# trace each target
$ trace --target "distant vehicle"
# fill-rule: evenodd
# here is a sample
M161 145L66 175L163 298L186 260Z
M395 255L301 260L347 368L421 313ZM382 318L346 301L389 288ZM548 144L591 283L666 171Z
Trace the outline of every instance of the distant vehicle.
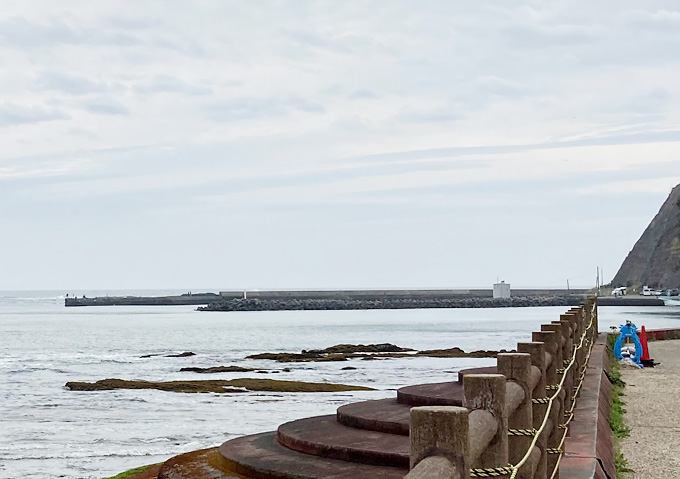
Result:
M660 296L664 293L661 291L655 290L650 288L647 286L643 286L642 293L640 293L644 296Z
M612 289L611 295L616 297L620 297L624 295L626 295L626 287L618 287L613 290Z

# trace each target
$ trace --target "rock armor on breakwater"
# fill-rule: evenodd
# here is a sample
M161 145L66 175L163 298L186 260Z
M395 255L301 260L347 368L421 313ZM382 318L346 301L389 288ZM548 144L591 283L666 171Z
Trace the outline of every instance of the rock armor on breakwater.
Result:
M267 311L290 310L355 310L378 309L420 309L443 308L492 308L515 307L558 306L576 306L583 300L583 295L557 295L555 296L518 296L505 299L496 299L485 297L451 297L391 298L387 297L376 299L348 298L326 299L307 298L237 299L229 299L213 302L206 306L197 308L202 311Z

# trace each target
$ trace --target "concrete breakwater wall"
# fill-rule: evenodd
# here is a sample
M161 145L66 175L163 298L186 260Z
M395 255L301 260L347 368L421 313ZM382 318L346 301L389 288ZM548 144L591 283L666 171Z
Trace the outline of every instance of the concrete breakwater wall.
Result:
M285 297L271 298L223 299L197 309L204 311L267 311L290 310L357 310L380 309L421 309L444 308L493 308L516 307L557 306L574 306L579 304L583 296L570 295L572 296L517 296L506 299L494 299L490 297L476 297L472 296L444 297L427 296L415 297L393 297L389 296L379 297L311 298Z
M598 306L625 306L627 307L632 306L634 307L639 306L664 306L665 304L663 300L655 297L613 297L604 297L598 298Z
M149 305L153 306L176 305L204 305L221 299L216 293L201 293L199 294L185 294L177 296L144 297L130 296L115 296L95 297L91 298L81 297L65 298L65 307L93 306L136 305Z
M255 299L285 299L289 298L302 299L368 299L401 298L415 299L430 298L491 298L493 294L493 289L386 289L384 290L277 290L245 291L246 298ZM584 289L513 289L512 294L519 297L532 296L567 296L572 295L584 297L589 291ZM235 299L244 297L244 291L220 291L219 296L225 299Z
M405 290L344 290L310 291L299 290L277 291L222 291L218 294L211 293L186 294L175 296L149 297L138 296L74 297L65 299L65 307L84 306L143 305L211 305L210 310L274 310L297 309L382 309L468 307L496 307L519 306L575 305L586 296L587 290L539 289L527 289L515 290L511 303L503 302L492 302L492 289L422 290ZM227 303L227 306L215 307L212 303L218 304ZM256 304L249 300L262 301Z

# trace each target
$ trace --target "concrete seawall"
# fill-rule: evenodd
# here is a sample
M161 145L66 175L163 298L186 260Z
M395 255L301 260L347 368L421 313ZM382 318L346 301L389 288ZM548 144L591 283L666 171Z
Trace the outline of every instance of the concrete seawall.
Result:
M614 441L609 421L611 405L611 383L606 375L609 369L609 354L607 348L607 334L601 333L593 347L584 381L575 411L574 419L570 425L570 434L565 443L565 455L560 466L560 479L608 479L617 477L614 461Z
M493 298L493 289L390 289L388 290L281 290L247 291L247 298L258 299L277 299L284 298L307 299L371 299L394 298L458 298L462 297L477 298ZM513 289L511 293L515 296L566 296L571 295L583 297L589 292L584 289ZM244 297L244 291L220 291L219 296L225 299L236 299Z
M178 296L144 297L127 296L123 297L112 296L88 298L83 297L65 298L65 307L94 306L105 306L126 305L135 306L146 305L155 306L178 305L205 305L220 299L218 295L214 293L201 293L199 294L186 294Z
M309 309L391 309L416 308L538 306L557 305L576 305L586 297L587 290L543 289L521 289L513 290L513 297L509 303L491 303L493 292L489 289L444 289L420 290L408 289L398 290L342 290L308 291L300 290L278 291L223 291L218 294L212 293L185 294L177 296L152 297L120 296L85 298L65 298L66 307L85 306L146 305L204 305L233 302L237 305L223 308L209 308L215 310L264 310ZM306 307L290 306L290 301L319 301L315 304L311 303ZM253 300L267 302L254 305ZM331 306L323 301L338 302Z

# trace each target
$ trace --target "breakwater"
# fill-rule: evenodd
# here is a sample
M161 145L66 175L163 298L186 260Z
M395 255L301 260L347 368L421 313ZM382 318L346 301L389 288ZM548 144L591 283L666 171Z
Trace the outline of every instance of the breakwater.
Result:
M570 295L572 296L520 296L504 299L496 299L489 297L437 297L433 296L411 297L347 298L307 298L285 297L261 299L223 299L198 308L202 311L270 311L293 310L357 310L380 309L420 309L443 308L496 308L519 307L554 306L574 306L579 304L583 296Z
M494 300L492 289L446 289L432 290L395 289L391 290L324 290L222 291L218 294L212 293L185 294L176 296L135 296L77 297L65 298L65 306L70 307L82 306L147 305L189 305L208 306L200 309L218 311L307 310L400 309L425 308L466 308L526 306L569 306L577 304L586 297L587 290L544 289L518 289L513 291L513 297L508 300Z
M643 297L639 296L633 297L610 297L604 297L598 298L598 305L601 306L666 306L663 300L656 297Z
M140 306L197 305L201 311L257 311L402 309L461 308L494 308L550 306L577 306L587 295L587 290L543 289L515 289L511 298L494 299L492 290L469 289L465 290L348 290L314 291L295 290L283 291L223 291L219 293L190 293L174 296L131 296L77 297L65 298L65 307L95 306ZM599 306L663 306L664 302L658 298L636 296L619 298L609 297L599 297Z
M220 296L214 293L204 293L192 294L189 293L176 296L143 297L141 296L109 296L88 298L84 297L69 297L65 298L65 307L104 306L127 305L134 306L147 305L154 306L177 305L204 305L219 300Z

